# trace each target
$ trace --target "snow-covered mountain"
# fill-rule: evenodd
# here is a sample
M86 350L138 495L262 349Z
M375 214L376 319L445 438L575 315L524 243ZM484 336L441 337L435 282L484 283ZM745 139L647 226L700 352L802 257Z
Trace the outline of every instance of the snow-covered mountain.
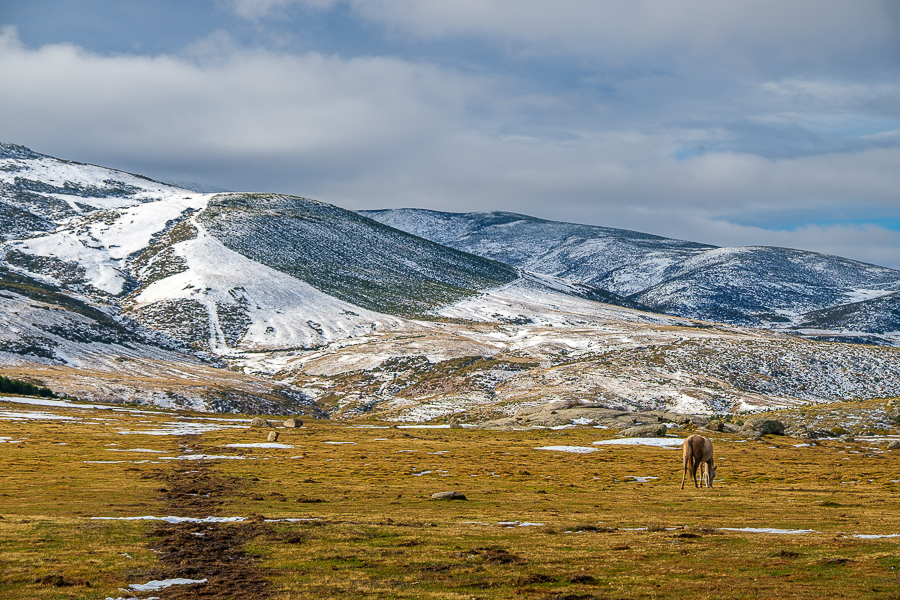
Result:
M78 216L102 209L130 206L167 197L185 190L140 176L102 167L54 158L34 152L22 146L0 142L0 239L17 239L36 232L55 230L56 226Z
M612 407L709 412L749 410L839 399L900 395L900 349L809 341L782 334L685 319L678 314L797 327L809 337L836 338L841 319L890 340L897 321L869 319L892 309L897 272L832 257L768 248L724 249L626 231L543 221L506 213L462 215L424 211L378 211L367 216L305 198L261 193L196 192L101 167L56 159L5 143L0 150L4 242L0 242L0 374L27 377L56 390L102 401L131 401L198 408L343 416L371 414L398 420L425 420L456 415L472 420L492 418L549 401L599 402ZM850 301L853 311L816 313ZM762 283L750 290L749 276Z
M503 212L449 213L417 209L399 209L361 212L388 225L446 245L513 265L522 269L604 289L654 311L691 318L749 326L787 329L816 317L804 315L900 291L900 271L833 256L786 248L764 247L721 248L624 230L550 221ZM845 311L830 312L829 327L876 334L890 333L891 317L883 312L889 305L875 302L855 307L853 323L840 320Z
M842 337L851 337L866 334L896 335L900 330L900 291L891 294L805 314L802 321L797 327L811 335L817 334L823 337L829 337L837 333Z

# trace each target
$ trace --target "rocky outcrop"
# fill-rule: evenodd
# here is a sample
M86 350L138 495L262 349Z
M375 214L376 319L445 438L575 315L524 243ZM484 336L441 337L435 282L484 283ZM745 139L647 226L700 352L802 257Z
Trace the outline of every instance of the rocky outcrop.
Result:
M784 423L779 420L759 417L749 419L745 421L741 432L753 435L767 435L771 434L778 435L784 435L785 429Z
M631 412L608 408L599 404L575 404L570 402L560 401L521 410L513 416L489 421L481 425L482 429L509 430L528 427L557 427L567 425L598 426L611 429L622 430L644 425L654 425L662 423L673 423L681 426L698 427L707 424L707 418L699 415L689 415L663 411Z
M664 437L667 431L667 428L665 424L655 424L651 425L645 425L628 428L621 431L617 434L620 437Z

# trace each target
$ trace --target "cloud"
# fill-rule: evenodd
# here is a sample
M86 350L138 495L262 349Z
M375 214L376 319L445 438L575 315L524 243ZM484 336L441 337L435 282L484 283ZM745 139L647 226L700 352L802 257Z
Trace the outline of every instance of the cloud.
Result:
M5 140L15 140L75 156L97 152L133 158L167 154L171 161L203 162L236 159L254 161L287 157L313 165L352 160L360 155L374 161L384 147L411 147L439 131L442 118L459 112L471 82L435 68L382 57L341 58L312 53L297 56L260 50L237 50L221 36L194 46L186 56L96 55L68 45L49 45L33 51L23 47L9 27L0 35L0 69L5 75L0 95L0 135Z
M600 2L593 0L458 0L451 2L444 0L235 0L233 4L239 15L258 17L277 7L297 6L326 10L342 4L360 18L380 24L403 35L431 40L458 37L476 37L511 44L510 51L528 54L555 52L602 57L606 65L631 65L635 58L653 56L656 61L667 54L675 59L705 57L740 62L764 60L784 64L813 63L822 66L856 60L888 45L897 50L896 30L900 15L891 0L861 0L851 3L840 0L764 0L725 2L714 0L611 0Z
M398 56L336 56L316 52L292 53L242 45L222 31L174 55L99 54L61 43L27 49L8 27L0 33L0 140L20 143L51 155L97 163L164 179L194 181L231 189L295 193L355 209L411 206L447 210L508 210L554 219L621 227L716 244L777 244L825 251L900 268L897 233L874 225L802 225L806 223L873 219L897 214L900 164L894 123L882 130L867 128L854 148L768 156L741 147L743 131L734 122L788 120L792 110L811 121L860 114L873 100L896 91L891 82L848 82L835 77L769 77L721 86L693 76L625 75L607 95L541 85L488 70L455 68ZM501 2L457 3L459 25L423 28L418 35L449 35L473 19L472 15L510 7ZM524 40L537 10L533 14L509 16L515 23L505 25L491 15L469 27L505 27ZM248 18L290 8L286 2L243 2ZM446 8L424 1L403 19L438 18ZM541 44L563 37L563 28L550 17ZM563 3L560 11L591 10L589 3ZM809 97L818 98L818 114L800 110ZM365 10L408 5L381 0ZM598 3L628 12L631 3Z

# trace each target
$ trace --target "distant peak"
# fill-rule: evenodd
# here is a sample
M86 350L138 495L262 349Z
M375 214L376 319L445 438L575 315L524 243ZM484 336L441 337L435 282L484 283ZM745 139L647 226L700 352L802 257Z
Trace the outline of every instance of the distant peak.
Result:
M43 155L41 155L24 146L4 142L0 142L0 159L34 159L39 158Z

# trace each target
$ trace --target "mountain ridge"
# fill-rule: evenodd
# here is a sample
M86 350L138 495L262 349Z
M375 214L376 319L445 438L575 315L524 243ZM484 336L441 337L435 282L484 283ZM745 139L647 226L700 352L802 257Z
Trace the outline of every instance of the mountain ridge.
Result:
M619 229L551 221L508 212L448 213L422 209L390 209L360 212L399 229L528 270L603 289L654 311L695 319L801 332L805 314L853 303L857 296L878 296L900 291L900 271L835 256L796 249L762 246L724 248ZM882 336L899 330L866 331L874 342L895 343ZM831 320L837 328L847 325Z
M706 275L710 264L726 275L731 261L765 254L765 249L731 250L622 230L550 222L505 212L469 220L469 241L510 261L476 255L329 204L301 197L259 193L198 193L91 165L58 160L17 147L0 160L1 201L36 220L7 229L0 253L0 370L26 375L64 393L97 400L119 400L221 411L273 411L345 418L375 416L403 422L455 418L478 421L502 417L548 402L597 403L623 410L671 410L709 414L900 394L900 349L805 340L784 333L807 323L799 314L777 314L783 333L667 315L652 307L669 297L664 287L678 281L713 298L701 285L723 285ZM828 276L847 279L836 293L858 301L889 293L893 280L881 270L880 290L857 287L855 263ZM800 265L802 274L841 265L833 260L814 262L779 251L780 265ZM445 239L454 237L462 216L450 215L438 223ZM839 332L796 329L796 333L824 339ZM843 314L818 316L829 326ZM889 322L879 339L892 340ZM532 268L552 265L559 275ZM679 289L674 295L684 301L693 297ZM862 303L860 315L877 305Z

